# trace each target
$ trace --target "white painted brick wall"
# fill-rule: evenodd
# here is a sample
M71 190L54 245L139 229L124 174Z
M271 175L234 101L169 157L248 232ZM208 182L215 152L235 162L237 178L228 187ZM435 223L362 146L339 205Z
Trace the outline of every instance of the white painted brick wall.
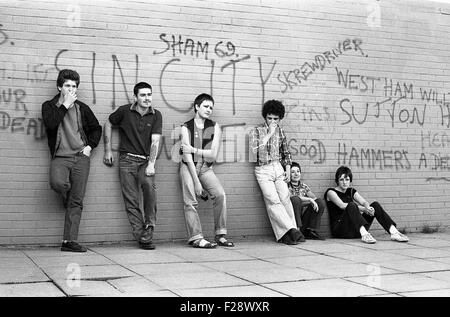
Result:
M49 152L40 117L40 105L55 94L56 68L74 68L81 74L80 99L91 106L102 125L113 109L127 102L137 78L151 83L154 88L154 104L163 113L165 146L157 162L158 216L155 238L159 240L184 239L186 235L177 164L168 158L177 139L171 139L173 129L192 116L189 106L198 93L212 91L216 102L214 117L221 125L237 125L239 150L235 153L233 128L226 128L223 133L229 141L224 143L216 170L228 195L230 236L272 235L245 141L245 131L262 120L260 113L264 86L264 100L274 98L282 100L287 106L288 113L283 123L289 138L294 159L302 165L305 180L320 197L327 187L333 186L334 172L340 163L349 165L354 173L354 185L368 200L381 202L401 228L418 232L424 224L445 228L449 226L450 136L449 35L450 5L426 1L287 0L157 1L78 1L71 5L62 1L38 1L0 0L0 244L55 244L61 240L63 224L62 203L48 185ZM103 141L94 152L80 231L80 241L119 241L132 239L120 192L117 167L108 168L102 164ZM348 39L358 41L360 49L355 51L354 45L312 72L305 63L310 65L327 51L337 50ZM210 201L200 203L200 215L206 236L212 236L213 220ZM190 38L195 44L192 55L189 47L173 50L163 39L172 42L172 36L185 42ZM386 154L386 159L370 164L360 153L367 150ZM437 91L435 100L422 100L421 90ZM197 51L198 43L208 43L208 55ZM216 43L231 56L219 57L215 52ZM328 234L328 218L324 217L321 230ZM239 59L234 74L230 61ZM339 80L337 70L349 77ZM347 156L337 154L345 145ZM227 51L227 42L233 43L234 50ZM383 86L392 80L392 90ZM375 223L374 229L381 232L381 227ZM302 71L309 76L303 80Z

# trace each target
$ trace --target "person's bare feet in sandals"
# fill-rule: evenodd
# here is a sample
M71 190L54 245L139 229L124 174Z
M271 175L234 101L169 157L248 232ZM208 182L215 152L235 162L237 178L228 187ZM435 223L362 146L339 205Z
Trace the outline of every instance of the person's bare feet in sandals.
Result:
M216 243L212 243L203 238L201 238L192 242L191 245L196 248L202 248L209 249L214 248L218 245Z
M228 241L225 237L225 235L216 235L215 240L219 246L228 247L234 247L234 243L230 241Z

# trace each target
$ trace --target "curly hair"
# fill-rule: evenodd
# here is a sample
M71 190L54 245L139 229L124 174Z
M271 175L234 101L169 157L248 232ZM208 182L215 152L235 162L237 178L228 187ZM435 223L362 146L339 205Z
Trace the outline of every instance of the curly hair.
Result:
M57 78L57 87L62 87L67 80L71 80L76 82L76 86L78 87L80 82L80 78L79 74L75 71L70 69L64 69L60 71Z
M277 100L269 100L264 103L262 111L262 115L264 119L265 119L268 114L278 115L281 119L283 119L285 114L285 108L281 101Z

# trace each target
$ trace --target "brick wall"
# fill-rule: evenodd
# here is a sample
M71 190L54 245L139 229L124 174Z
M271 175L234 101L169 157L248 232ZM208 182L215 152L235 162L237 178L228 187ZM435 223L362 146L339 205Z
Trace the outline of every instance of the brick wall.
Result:
M422 1L271 0L213 1L78 1L74 4L58 1L26 1L0 0L0 244L58 244L62 235L63 219L62 204L48 185L49 154L40 114L41 103L56 94L55 82L58 69L74 68L82 75L78 98L91 106L102 125L111 111L132 99L132 89L137 80L149 81L154 87L154 104L163 114L164 145L157 161L158 217L155 238L161 240L184 239L186 235L177 167L178 126L192 116L191 103L200 92L211 92L216 100L214 117L223 126L224 138L216 169L228 195L230 236L272 235L271 229L249 157L245 134L248 129L261 121L260 111L263 100L274 98L282 100L288 108L283 125L289 136L293 156L302 166L305 180L318 196L333 185L334 172L339 165L349 165L354 173L354 185L367 199L380 201L403 229L418 231L426 224L445 228L449 225L450 143L449 42L450 6L441 3ZM91 170L80 231L80 240L85 242L131 240L130 228L124 211L116 166L109 168L102 164L103 146L103 141L93 153ZM200 214L206 235L212 236L213 219L209 202L201 202ZM324 217L321 230L328 234L328 218Z

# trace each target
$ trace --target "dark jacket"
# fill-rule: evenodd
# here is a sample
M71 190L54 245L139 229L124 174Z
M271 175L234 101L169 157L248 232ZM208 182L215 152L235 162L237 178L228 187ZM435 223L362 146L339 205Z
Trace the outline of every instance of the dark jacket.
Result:
M63 120L68 108L64 106L57 107L57 104L60 94L57 94L53 99L46 101L42 104L42 117L46 130L51 156L53 158L56 152L56 144L59 125ZM100 140L102 132L102 128L90 107L80 101L76 100L74 104L80 108L82 130L80 131L82 140L93 149L97 146Z

